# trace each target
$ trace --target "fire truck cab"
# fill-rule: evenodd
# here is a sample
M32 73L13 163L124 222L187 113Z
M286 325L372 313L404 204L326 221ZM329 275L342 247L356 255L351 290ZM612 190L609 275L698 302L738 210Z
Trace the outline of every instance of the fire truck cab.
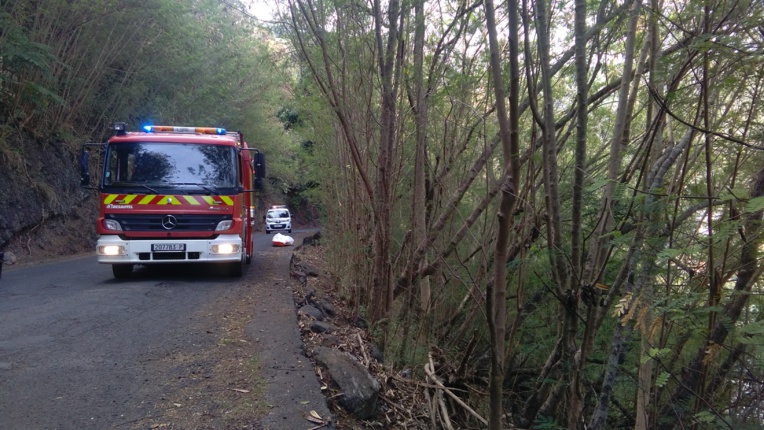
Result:
M146 126L140 132L128 132L124 123L115 123L115 135L103 144L85 144L80 161L83 186L90 186L88 146L103 146L103 162L98 189L100 193L100 212L96 227L99 235L96 248L99 263L110 264L116 279L129 277L135 265L175 263L219 263L227 266L231 275L240 276L253 254L252 226L255 184L260 183L264 174L264 157L258 150L248 148L241 132L229 132L220 128L164 126Z

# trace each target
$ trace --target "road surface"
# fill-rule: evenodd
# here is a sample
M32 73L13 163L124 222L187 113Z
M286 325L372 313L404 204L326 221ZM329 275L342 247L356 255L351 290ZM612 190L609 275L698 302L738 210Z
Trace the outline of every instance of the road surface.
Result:
M311 364L301 357L289 289L283 288L288 280L288 263L291 249L271 247L271 236L257 234L255 241L256 252L243 278L229 278L222 267L200 265L171 265L160 267L137 267L131 280L115 280L108 265L100 265L93 256L74 258L13 270L4 270L0 282L0 430L63 429L89 429L182 428L165 419L168 406L185 407L172 395L185 387L195 387L209 377L214 364L204 352L218 349L226 334L221 332L221 321L226 317L226 305L258 294L257 290L280 284L274 294L261 294L272 303L257 302L252 307L253 318L260 327L276 326L271 331L249 327L250 336L258 336L252 345L271 345L263 357L263 372L280 386L269 385L266 391L268 399L290 398L289 381L280 380L278 369L299 367L300 377L311 386L301 391L319 391L308 374L312 372ZM253 423L249 428L281 428L282 415L263 419L266 424ZM288 415L290 410L277 410L285 405L271 403L275 414ZM299 402L317 409L320 399ZM206 421L214 429L226 421ZM283 421L283 429L294 425Z

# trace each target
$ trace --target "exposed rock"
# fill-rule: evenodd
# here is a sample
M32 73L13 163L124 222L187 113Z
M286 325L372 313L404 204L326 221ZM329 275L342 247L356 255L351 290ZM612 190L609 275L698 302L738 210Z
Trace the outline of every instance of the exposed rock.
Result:
M318 232L311 236L305 237L302 244L304 246L310 245L314 246L318 245L321 238L321 233L319 230Z
M330 347L329 348L338 346L342 343L341 339L337 336L335 336L330 334L326 334L322 336L321 345L325 347Z
M7 252L0 252L0 264L5 264L12 265L16 263L17 262L17 258L15 254L14 253L10 251L5 251Z
M331 333L337 330L337 327L331 324L320 321L313 321L310 325L310 330L316 333Z
M384 361L384 355L381 349L376 345L372 343L371 342L368 346L370 356L378 362L381 363L385 362Z
M324 317L322 311L310 305L305 305L298 309L298 314L303 314L318 321L323 321Z
M9 251L5 252L0 252L0 278L2 275L2 270L3 264L6 264L11 265L16 263L16 258L15 254Z
M308 290L307 294L305 296L302 300L298 301L298 306L306 305L310 305L314 304L312 300L315 295L315 291L313 290Z
M352 324L353 327L364 329L368 329L368 324L365 319L359 316L357 316L353 319Z
M324 317L333 318L337 313L337 309L329 298L317 299L316 294L314 290L309 290L305 296L302 300L297 302L297 306L309 305L316 308L320 310Z
M295 270L297 270L296 267L299 263L301 260L297 252L293 252L291 256L289 265L290 271L291 272Z
M327 299L323 299L319 304L319 308L322 310L325 315L329 317L333 317L337 314L337 310L335 306L328 300Z
M79 149L79 144L69 145L55 138L37 138L11 133L0 145L0 250L14 252L21 264L46 258L58 257L92 250L97 236L95 222L98 215L98 201L96 192L80 188L77 157L71 148L75 146Z
M334 349L318 346L313 349L313 357L317 364L325 368L328 372L339 393L334 397L339 405L351 414L360 419L369 419L374 417L380 388L380 384L361 363L348 354Z
M320 275L319 274L318 270L311 266L306 263L300 263L296 265L296 269L297 268L306 275L309 276L313 277L317 277Z

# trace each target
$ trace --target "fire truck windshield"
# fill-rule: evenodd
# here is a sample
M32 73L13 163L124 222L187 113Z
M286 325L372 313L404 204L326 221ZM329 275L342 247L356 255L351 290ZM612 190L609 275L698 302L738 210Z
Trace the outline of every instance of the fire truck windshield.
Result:
M235 189L238 183L236 151L232 146L184 143L137 142L125 142L108 145L103 182L104 188L123 187L134 187L152 190L161 187L184 188L200 188L209 192L223 192L226 188Z

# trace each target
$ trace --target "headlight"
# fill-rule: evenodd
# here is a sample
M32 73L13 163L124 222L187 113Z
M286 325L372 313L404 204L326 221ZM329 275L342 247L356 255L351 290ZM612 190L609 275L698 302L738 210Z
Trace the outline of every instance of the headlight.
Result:
M119 245L103 245L97 247L98 254L103 255L108 255L112 256L117 255L126 255L126 247Z
M240 252L240 245L236 244L221 244L217 245L212 245L212 253L217 254L234 254Z
M222 221L217 225L215 230L218 231L227 230L231 228L233 224L233 220L224 220L226 221Z
M115 231L122 231L122 228L119 222L115 220L109 219L104 219L103 224L104 228L108 230Z

